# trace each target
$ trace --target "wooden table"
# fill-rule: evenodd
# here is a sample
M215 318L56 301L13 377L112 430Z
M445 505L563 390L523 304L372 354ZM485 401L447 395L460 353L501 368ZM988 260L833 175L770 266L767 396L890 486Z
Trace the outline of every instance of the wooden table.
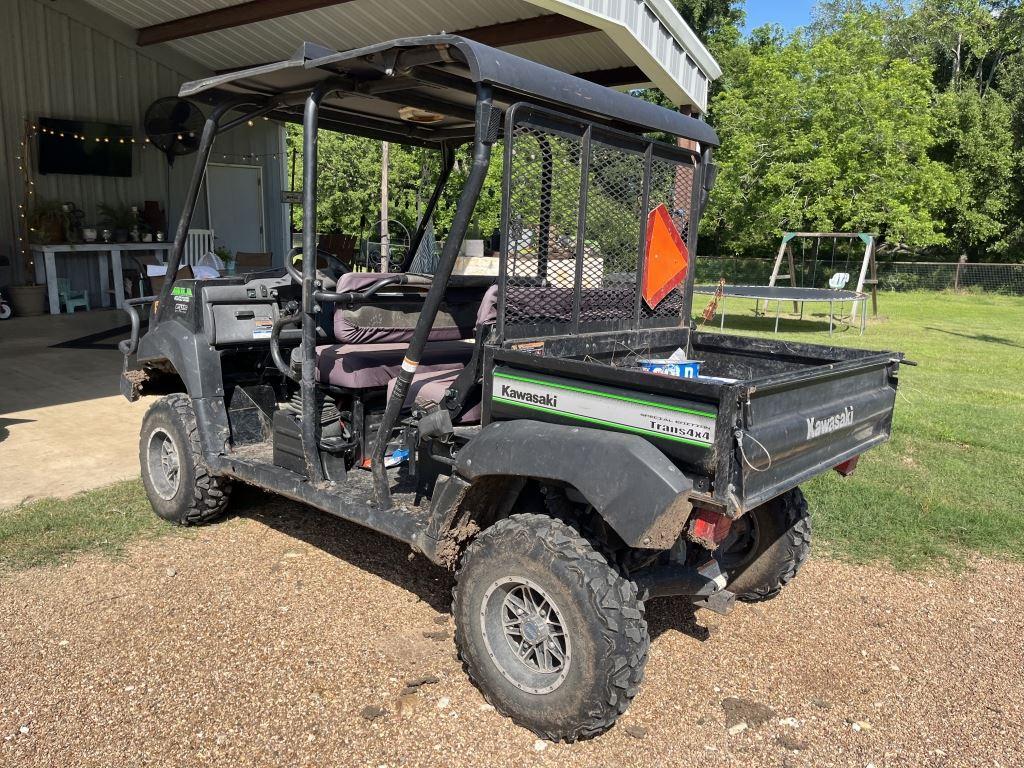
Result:
M55 255L59 253L72 255L99 254L99 278L102 306L109 306L109 290L108 269L112 272L114 281L114 305L118 308L124 308L124 288L122 268L122 252L144 252L163 253L164 260L173 243L165 242L139 243L98 243L91 243L32 245L31 250L34 255L35 280L38 284L44 282L47 286L49 310L50 314L60 314L60 306L56 279L57 277ZM108 266L104 255L108 255L110 262Z

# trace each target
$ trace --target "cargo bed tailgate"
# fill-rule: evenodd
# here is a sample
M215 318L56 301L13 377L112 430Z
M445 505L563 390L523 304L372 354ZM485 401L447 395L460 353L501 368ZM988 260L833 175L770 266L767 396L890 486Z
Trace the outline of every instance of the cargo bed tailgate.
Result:
M735 432L740 458L741 495L744 509L751 509L810 478L887 440L891 432L899 360L887 352L856 360L822 366L761 380L749 388L740 413L741 428Z

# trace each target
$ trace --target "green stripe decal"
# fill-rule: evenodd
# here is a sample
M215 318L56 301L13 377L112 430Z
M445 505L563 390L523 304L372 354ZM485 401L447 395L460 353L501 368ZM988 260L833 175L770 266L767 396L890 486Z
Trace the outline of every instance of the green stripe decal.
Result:
M618 430L623 430L643 435L687 444L706 449L711 449L711 444L692 440L658 432L574 414L496 396L492 396L492 400L518 407L550 414L566 418L573 419L608 427Z
M697 410L615 394L555 383L550 381L509 374L502 372L494 372L494 378L501 378L529 383L611 399L634 403L658 408L716 419L718 413Z

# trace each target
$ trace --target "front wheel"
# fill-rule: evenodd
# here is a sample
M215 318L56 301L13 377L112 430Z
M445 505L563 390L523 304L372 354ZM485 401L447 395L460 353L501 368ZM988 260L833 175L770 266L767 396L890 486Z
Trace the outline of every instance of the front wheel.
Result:
M729 534L715 551L715 557L728 578L728 588L741 600L748 602L764 601L775 597L794 577L808 556L811 539L811 521L806 500L799 488L794 488L733 521Z
M181 393L175 393L160 399L149 408L143 421L140 437L140 461L143 484L155 513L164 520L181 525L199 525L210 521L222 515L226 507L231 488L229 479L212 475L207 468L201 451L197 424L190 397Z
M612 726L635 695L642 680L649 642L643 607L634 584L623 578L585 538L564 522L539 514L518 514L494 524L477 537L464 554L456 579L453 609L458 650L471 679L495 709L544 738L555 741L571 741L597 735Z
M0 320L6 320L12 317L13 313L11 305L4 302L0 302Z

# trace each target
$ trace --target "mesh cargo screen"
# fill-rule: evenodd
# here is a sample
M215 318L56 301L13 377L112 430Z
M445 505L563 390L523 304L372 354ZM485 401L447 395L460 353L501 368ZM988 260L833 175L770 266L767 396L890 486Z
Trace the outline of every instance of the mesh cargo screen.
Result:
M506 124L505 206L502 236L505 281L500 309L500 331L505 339L583 332L679 326L690 309L686 280L651 309L641 298L640 287L648 213L662 203L691 254L697 242L690 226L694 199L693 189L699 158L696 152L603 128L523 105L510 109Z

